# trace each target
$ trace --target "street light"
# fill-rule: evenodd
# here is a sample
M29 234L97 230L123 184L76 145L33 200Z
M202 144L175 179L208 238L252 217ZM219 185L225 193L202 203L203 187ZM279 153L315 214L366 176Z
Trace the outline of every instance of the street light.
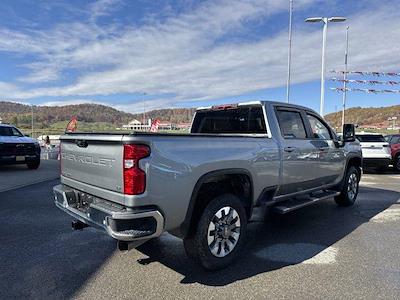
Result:
M289 41L288 50L288 62L287 69L287 85L286 98L286 102L289 103L290 91L291 63L291 55L292 35L292 25L293 5L293 0L290 0L289 3L289 30L288 43Z
M328 23L331 22L342 22L346 20L346 18L342 17L310 17L305 20L305 22L314 23L319 22L323 22L323 33L322 54L321 75L321 88L320 109L320 115L323 116L324 110L324 100L325 78L325 54L326 42L326 38Z

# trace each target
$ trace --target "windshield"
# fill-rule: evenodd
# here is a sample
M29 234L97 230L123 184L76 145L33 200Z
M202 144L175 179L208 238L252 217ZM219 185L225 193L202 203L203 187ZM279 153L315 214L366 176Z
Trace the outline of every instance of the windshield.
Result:
M356 135L356 138L361 142L386 142L385 138L381 135L375 135L369 134L371 135Z
M23 135L20 131L13 127L0 127L0 136L18 137L23 137Z

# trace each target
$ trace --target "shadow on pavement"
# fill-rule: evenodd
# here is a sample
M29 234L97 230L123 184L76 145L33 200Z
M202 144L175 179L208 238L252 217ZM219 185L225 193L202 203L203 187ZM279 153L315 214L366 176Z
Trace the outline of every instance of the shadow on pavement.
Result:
M365 174L382 175L396 175L400 174L400 172L395 170L393 167L390 167L384 170L378 170L371 168L363 168L363 173Z
M25 164L17 165L6 165L0 166L0 192L2 192L13 189L37 183L55 179L59 177L59 162L55 160L42 160L40 165L38 169L34 170L29 169Z
M54 205L52 197L52 187L59 182L55 180L19 189L0 193L0 299L32 299L58 299L71 298L104 263L114 252L116 248L116 242L107 236L92 229L87 229L80 232L74 232L69 227L72 219L57 209Z
M246 248L242 255L234 265L218 272L207 272L185 256L182 241L170 235L164 235L158 239L152 240L137 248L141 252L149 257L138 261L142 265L150 264L155 261L159 262L184 276L182 283L199 283L211 286L222 286L260 274L303 262L314 257L325 250L326 254L322 260L334 259L334 253L330 253L330 246L342 239L364 223L396 202L400 198L400 193L383 189L361 188L358 202L352 207L345 208L337 207L333 200L328 200L289 214L265 219L261 213L248 225L248 240Z

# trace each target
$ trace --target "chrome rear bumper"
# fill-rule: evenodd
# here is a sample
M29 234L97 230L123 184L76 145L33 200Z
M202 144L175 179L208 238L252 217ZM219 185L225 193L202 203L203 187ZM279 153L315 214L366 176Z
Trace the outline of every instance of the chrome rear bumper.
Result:
M158 210L148 209L131 209L100 198L85 194L81 192L61 184L53 187L55 203L56 206L74 218L88 225L96 227L104 230L112 237L118 240L125 241L130 241L153 238L162 234L164 227L164 217ZM84 196L84 200L80 199Z

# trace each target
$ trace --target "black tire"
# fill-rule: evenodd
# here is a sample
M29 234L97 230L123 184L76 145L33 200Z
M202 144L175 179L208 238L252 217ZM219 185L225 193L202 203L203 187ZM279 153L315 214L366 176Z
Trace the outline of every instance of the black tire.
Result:
M393 164L394 168L397 172L400 172L400 155L397 155L394 160Z
M187 255L191 258L196 260L203 267L208 270L216 270L224 268L230 265L239 255L244 245L246 237L247 221L246 212L239 198L231 194L224 194L213 199L205 208L201 215L198 223L192 236L184 239L184 245ZM216 219L222 221L225 215L226 225L215 225ZM215 236L212 238L213 234L209 230L209 226L220 226L214 229ZM227 213L223 212L220 219L215 216L224 209L228 211ZM215 240L209 245L209 237ZM234 230L227 230L231 226L235 226ZM218 257L215 255L223 255L227 252L226 256ZM215 250L216 254L212 253L211 247ZM237 223L239 219L240 226L236 227ZM223 240L222 235L225 235L226 240ZM236 239L232 236L234 235L238 238ZM226 228L225 231L220 228ZM235 233L239 233L238 237ZM212 222L214 225L210 225ZM217 232L221 234L221 236Z
M359 189L360 173L360 172L356 167L352 166L350 167L349 167L346 173L340 194L334 198L336 203L340 206L349 206L353 205L357 197Z
M28 168L34 170L38 169L40 165L40 160L39 160L32 162L28 162L27 165Z

